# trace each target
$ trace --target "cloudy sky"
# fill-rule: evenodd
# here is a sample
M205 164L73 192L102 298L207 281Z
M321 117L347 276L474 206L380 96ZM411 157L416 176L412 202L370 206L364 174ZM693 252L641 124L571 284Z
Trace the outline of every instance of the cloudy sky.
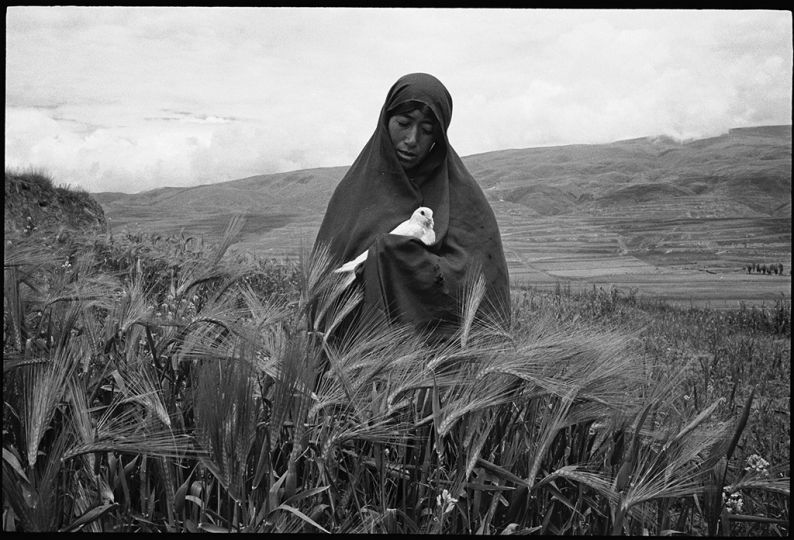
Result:
M435 74L448 87L455 103L449 139L461 156L509 148L604 142L665 134L684 139L718 135L733 127L792 123L792 17L789 11L452 9L360 8L151 8L9 7L6 20L6 94L5 167L47 170L58 184L73 184L88 190L135 192L166 186L187 186L312 167L350 165L371 134L388 88L402 74L421 71Z

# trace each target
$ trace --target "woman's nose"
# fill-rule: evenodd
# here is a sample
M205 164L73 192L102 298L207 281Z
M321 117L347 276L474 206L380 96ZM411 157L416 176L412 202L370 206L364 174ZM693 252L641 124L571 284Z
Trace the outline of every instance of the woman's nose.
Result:
M417 136L417 128L415 127L411 127L413 128L408 129L405 136L405 140L406 144L410 144L411 145L416 144Z

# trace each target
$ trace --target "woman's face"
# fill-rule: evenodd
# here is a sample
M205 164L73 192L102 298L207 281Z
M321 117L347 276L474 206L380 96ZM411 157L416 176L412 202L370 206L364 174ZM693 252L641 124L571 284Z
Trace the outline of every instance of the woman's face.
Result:
M435 122L432 114L424 114L419 108L412 111L396 114L390 117L388 123L388 129L392 144L399 160L404 169L412 169L422 162L432 148L435 141Z

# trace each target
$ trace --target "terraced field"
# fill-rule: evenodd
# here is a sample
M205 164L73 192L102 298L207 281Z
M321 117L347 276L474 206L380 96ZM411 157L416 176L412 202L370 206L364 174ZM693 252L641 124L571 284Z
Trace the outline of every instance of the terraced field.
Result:
M568 281L572 287L613 286L626 290L637 289L638 294L660 298L674 303L734 307L741 301L750 304L771 303L780 297L791 298L791 245L790 220L773 218L716 218L706 223L697 219L633 219L581 216L525 217L510 203L497 203L493 205L500 224L506 257L513 284L549 288ZM302 216L283 226L274 228L261 235L249 235L233 246L233 250L249 251L275 258L298 256L301 246L312 246L322 215ZM747 261L782 262L785 268L785 275L747 274Z
M505 202L493 204L499 218L507 260L513 283L553 288L558 282L570 282L572 287L613 286L628 290L634 288L641 294L681 303L709 304L714 307L733 307L740 301L751 303L773 302L776 298L791 296L791 220L781 218L751 218L661 219L658 213L630 218L561 215L545 217L522 218L520 210ZM785 268L785 276L747 274L747 262L781 262Z

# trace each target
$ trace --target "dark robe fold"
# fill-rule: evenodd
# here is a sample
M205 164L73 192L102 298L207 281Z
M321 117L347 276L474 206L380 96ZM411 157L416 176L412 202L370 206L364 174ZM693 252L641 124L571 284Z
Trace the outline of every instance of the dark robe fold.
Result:
M461 294L475 271L482 271L486 282L486 293L480 313L506 324L509 320L510 309L508 272L496 218L482 191L447 140L447 133L452 111L452 99L442 83L430 75L418 73L403 76L390 89L381 111L375 131L332 195L315 242L315 250L322 244L328 246L331 256L341 265L369 248L369 254L359 274L364 290L364 310L395 321L414 324L418 329L451 328L459 321ZM427 105L433 112L440 125L439 137L430 153L415 170L405 171L399 162L391 142L388 130L389 112L406 101L417 101ZM436 243L427 247L417 239L387 234L397 225L408 218L419 205L429 207L434 213Z

